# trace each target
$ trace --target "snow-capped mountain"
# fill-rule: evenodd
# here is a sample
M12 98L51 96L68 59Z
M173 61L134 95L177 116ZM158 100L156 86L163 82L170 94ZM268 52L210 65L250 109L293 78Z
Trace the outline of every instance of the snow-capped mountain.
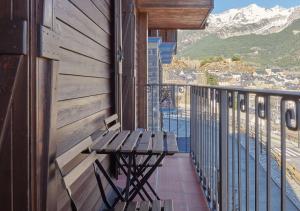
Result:
M182 31L179 32L179 44L190 44L198 40L211 34L216 35L220 38L224 39L230 37L246 35L251 34L258 34L263 35L280 32L290 25L293 21L300 18L300 6L288 9L277 6L273 8L264 8L259 6L255 4L252 4L246 7L238 9L232 9L219 14L211 14L208 20L208 24L207 28L203 31L196 31L192 32Z
M269 9L264 8L260 7L255 4L252 4L244 8L238 9L232 9L224 12L220 14L212 14L208 21L208 26L207 31L210 33L216 33L219 37L225 38L233 36L238 36L246 34L266 34L278 32L282 30L288 26L292 22L296 19L300 17L300 8L293 8L287 9L277 6L273 8Z

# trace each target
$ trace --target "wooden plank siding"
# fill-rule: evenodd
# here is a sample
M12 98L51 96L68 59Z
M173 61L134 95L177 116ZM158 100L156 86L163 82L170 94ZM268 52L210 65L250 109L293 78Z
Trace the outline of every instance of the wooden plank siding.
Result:
M109 4L105 1L89 0L60 0L55 2L55 20L54 29L60 37L59 44L59 66L57 78L56 103L57 110L56 135L57 157L90 135L96 132L104 127L104 119L113 113L114 108L113 101L114 94L113 62L113 43L114 38L113 27L113 4ZM102 200L95 176L90 167L74 184L71 188L74 195L75 202L79 210L98 210L102 205ZM70 202L66 190L60 184L58 190L59 199L57 207L57 210L70 210ZM102 162L107 170L109 167L109 157L106 157ZM102 181L107 192L111 191L106 180L102 177Z
M70 0L72 1L63 0L61 1L56 1L55 7L56 25L56 29L61 38L60 43L60 62L57 86L57 94L58 112L57 125L59 137L58 143L64 143L68 142L72 143L69 147L75 144L77 140L72 134L76 134L79 139L89 133L94 132L102 126L101 122L105 116L109 115L112 108L112 77L113 73L112 60L112 42L113 38L111 34L111 9L108 4L98 4L96 8L94 1ZM68 147L61 150L58 144L58 154L64 152ZM108 10L110 14L108 17ZM83 130L84 127L87 131Z

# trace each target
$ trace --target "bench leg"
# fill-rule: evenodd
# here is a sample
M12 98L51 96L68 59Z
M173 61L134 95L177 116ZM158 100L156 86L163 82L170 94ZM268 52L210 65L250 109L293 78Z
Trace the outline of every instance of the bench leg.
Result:
M98 185L100 190L101 196L105 205L108 206L106 207L110 209L112 208L108 201L107 200L103 186L101 180L100 176L97 171L95 164L93 164L94 170L94 171Z
M118 195L118 199L122 199L120 200L124 201L124 199L118 188L117 188L113 182L110 177L105 170L102 165L99 161L100 160L96 160L96 164L98 168L99 168L102 173L113 189L117 194Z

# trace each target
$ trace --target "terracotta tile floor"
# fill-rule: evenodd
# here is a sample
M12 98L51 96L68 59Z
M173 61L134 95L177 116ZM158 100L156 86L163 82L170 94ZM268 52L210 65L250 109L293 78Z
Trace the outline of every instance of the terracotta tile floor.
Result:
M174 203L174 207L176 211L204 211L209 210L205 197L205 196L199 183L191 160L189 154L177 154L177 155L166 157L163 163L163 167L158 168L152 176L150 180L152 187L156 190L159 195L161 199L173 199ZM125 176L120 176L118 182L122 187L125 183ZM141 200L138 196L135 200Z

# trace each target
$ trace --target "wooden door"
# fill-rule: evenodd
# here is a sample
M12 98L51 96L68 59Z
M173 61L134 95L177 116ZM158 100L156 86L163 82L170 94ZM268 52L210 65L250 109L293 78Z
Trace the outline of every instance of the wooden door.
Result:
M29 12L35 8L36 4L36 0L1 0L0 7L0 106L0 194L1 210L34 210L34 191L31 187L33 181L34 175L31 169L34 169L34 164L32 154L34 146L34 130L35 120L33 104L34 98L32 91L32 81L34 81L35 59L34 60L36 42L35 41L35 25L36 17Z

